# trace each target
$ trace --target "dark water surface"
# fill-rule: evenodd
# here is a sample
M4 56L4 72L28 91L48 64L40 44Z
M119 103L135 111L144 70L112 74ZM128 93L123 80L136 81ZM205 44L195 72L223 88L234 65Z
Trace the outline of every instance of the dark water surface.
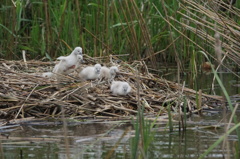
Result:
M214 80L213 91L212 89L212 85L214 77L214 74L211 72L206 72L204 71L203 73L199 73L195 76L191 75L191 74L186 72L181 75L181 79L180 83L183 84L183 82L185 82L187 87L190 88L191 88L197 91L200 89L204 92L203 93L219 95L223 95L222 90L219 85L217 81L218 80ZM228 72L221 72L220 74L219 72L219 77L221 80L226 90L230 96L235 95L240 93L240 78L233 74ZM171 70L170 73L165 73L162 77L168 80L172 81L177 82L177 70ZM239 76L240 76L240 73L235 73ZM194 79L195 77L195 81Z
M110 158L118 159L127 158L125 159L131 158L131 151L130 140L134 133L131 125L118 122L100 123L76 123L72 122L68 124L67 134L64 133L62 124L51 122L48 123L36 122L29 125L22 125L16 128L17 130L8 132L0 130L0 159L4 158L7 159L32 159L63 159L67 158L67 153L71 159L99 159L106 158L116 144L116 146ZM209 127L205 128L200 124L196 129L196 123L193 127L189 126L185 133L179 133L177 127L173 133L170 133L165 129L167 124L160 124L153 130L156 130L154 141L152 143L148 152L148 159L196 159L203 153L218 139L225 133L223 126L218 129ZM229 149L222 149L222 143L207 156L208 159L221 159L227 156L230 158L234 158L234 145L237 140L236 136L234 133L229 136L227 141L229 145ZM239 94L240 90L240 83L236 77L227 73L223 73L222 76L225 86L235 103L235 104L240 102ZM188 75L185 75L181 78L186 81L187 85L192 88L201 89L206 93L211 92L209 88L211 88L213 74L203 74L198 76L198 83L192 84ZM204 115L203 117L196 116L189 118L188 121L194 121L200 123L212 123L210 125L217 124L222 122L222 112L218 111L217 112ZM215 93L221 96L221 91L217 84L215 87ZM173 80L176 76L176 74L169 74L164 77ZM123 133L128 130L125 136L121 137Z

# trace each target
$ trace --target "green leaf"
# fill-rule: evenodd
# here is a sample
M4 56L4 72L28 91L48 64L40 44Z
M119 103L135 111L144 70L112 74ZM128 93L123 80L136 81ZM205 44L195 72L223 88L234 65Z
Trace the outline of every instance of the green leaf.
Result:
M0 26L4 28L6 30L12 35L15 37L17 36L10 30L5 26L1 24L0 25Z
M96 3L89 3L88 6L95 6L93 7L103 8L103 6Z
M19 48L23 50L27 50L32 52L37 53L35 50L27 46L19 45Z
M47 60L48 58L51 62L52 60L52 59L48 53L45 53Z

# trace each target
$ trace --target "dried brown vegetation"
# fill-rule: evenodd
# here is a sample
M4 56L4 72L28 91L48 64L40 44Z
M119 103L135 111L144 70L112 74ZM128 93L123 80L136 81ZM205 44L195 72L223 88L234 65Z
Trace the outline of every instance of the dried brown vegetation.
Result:
M110 86L104 81L99 83L95 81L87 81L83 82L79 80L75 74L67 76L65 80L59 82L54 79L46 78L36 75L42 72L51 71L55 63L38 61L29 61L25 63L22 61L6 61L2 60L0 68L0 106L0 117L10 119L25 118L29 117L42 118L48 117L53 118L60 118L62 113L61 108L64 110L65 116L69 117L82 119L90 117L95 117L112 119L117 118L123 118L128 117L137 113L138 104L137 83L137 76L136 72L142 68L143 72L139 73L139 97L140 95L139 102L141 106L145 106L145 113L149 115L156 115L161 109L161 115L167 114L166 111L165 106L170 104L172 108L172 111L177 113L183 102L183 95L187 100L187 107L190 112L195 112L199 110L197 104L196 94L199 94L191 89L186 88L175 83L168 81L148 72L148 68L138 60L130 65L121 61L119 64L120 71L115 80L128 81L133 89L129 96L116 96L112 95L109 88ZM211 96L201 93L201 106L207 107L210 103L222 100L222 98L218 96ZM98 60L89 57L85 59L88 65L93 64ZM113 65L108 63L107 65Z

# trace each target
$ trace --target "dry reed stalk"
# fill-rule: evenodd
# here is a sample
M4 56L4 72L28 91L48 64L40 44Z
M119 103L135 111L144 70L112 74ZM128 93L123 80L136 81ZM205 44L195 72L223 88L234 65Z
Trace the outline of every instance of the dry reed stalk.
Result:
M161 0L162 4L166 17L166 19L170 33L171 44L172 43L173 43L173 47L175 56L175 60L177 64L177 71L178 69L177 74L178 85L179 83L180 85L180 69L182 69L181 62L179 58L179 56L177 52L175 43L173 42L174 40L172 34L172 29L170 24L168 23L170 22L169 19L167 11L165 5L163 1L162 2Z
M147 56L150 57L151 64L153 68L156 68L157 66L157 62L155 57L154 59L154 50L151 42L151 38L150 35L151 35L149 31L146 23L143 17L141 12L140 12L138 7L135 1L133 0L129 1L131 2L134 10L135 16L136 16L141 29L140 29L142 33L144 42L145 42L147 46L149 51L145 51L147 52Z
M193 33L197 32L197 36L204 40L207 38L206 42L214 49L215 42L215 38L211 35L209 30L216 32L215 22L217 26L217 31L223 39L221 43L223 52L227 58L225 61L223 66L227 67L231 71L229 64L226 62L230 60L239 66L240 64L240 47L239 42L240 32L237 30L240 30L240 25L232 18L223 13L218 10L216 10L216 6L223 7L216 1L212 1L212 4L207 5L202 3L203 2L198 1L184 0L180 5L181 9L186 13L178 11L178 14L181 14L185 18L191 22L189 23L196 24L201 27L196 28L196 27L179 22L178 23L185 27ZM231 11L232 16L239 18L239 9L233 7L229 7L231 8L227 8L230 13ZM176 19L172 18L176 21Z
M201 110L202 108L201 109L202 103L202 92L201 88L198 92L199 95L198 100L198 109ZM202 114L200 110L199 112L200 116Z
M9 140L16 141L22 141L37 142L60 142L60 139L54 138L38 138L30 137L32 138L28 137L15 137L7 136L9 137L0 136L0 139L4 141L4 140L8 140L9 142Z
M121 8L121 10L123 13L125 20L127 23L128 28L131 34L129 35L131 36L128 36L131 41L130 42L131 48L133 48L130 58L134 58L131 56L134 56L134 52L136 52L137 57L138 55L138 60L142 59L141 58L139 52L140 54L140 49L138 43L136 32L136 30L134 28L134 20L133 15L130 10L130 8L128 2L129 1L122 1L126 3L125 4L126 8L125 9L122 2L120 6ZM129 14L129 20L128 18L127 14L128 16Z
M199 33L195 35L197 35L203 39L208 38L208 43L210 39L211 42L212 47L215 45L213 44L212 43L214 41L214 37L210 36L210 35L203 32L199 29L193 28L195 27L188 26L182 23L171 17L170 19L175 21L176 22L177 22L189 30L193 32L197 32ZM191 42L197 47L201 50L205 50L203 51L212 59L216 61L216 58L210 53L201 46L194 41L189 38L176 28L172 25L173 28L178 32L185 38ZM237 55L233 55L229 54L229 52L224 55L225 58L227 54L229 58L230 56L231 58L231 60L238 65L239 65L239 58L238 60L239 56ZM227 69L227 71L231 72L233 74L237 77L240 78L240 76L236 73L232 71L230 67L228 67L228 64L226 64L222 63L222 66ZM226 46L224 47L230 48L230 46L223 45ZM233 50L234 53L237 51ZM224 57L223 59L225 59Z
M88 28L82 28L86 31L97 40L102 43L102 44L107 50L108 51L109 51L114 54L114 53L111 49L109 45L104 43L103 41L98 38L96 37L98 36L96 36L88 30L86 29ZM88 57L89 59L89 56Z
M45 19L46 28L45 37L46 37L45 40L46 48L48 49L46 49L49 54L50 52L50 47L49 42L50 44L50 38L52 37L51 34L52 36L51 29L51 25L50 16L48 2L47 0L43 0L44 5Z

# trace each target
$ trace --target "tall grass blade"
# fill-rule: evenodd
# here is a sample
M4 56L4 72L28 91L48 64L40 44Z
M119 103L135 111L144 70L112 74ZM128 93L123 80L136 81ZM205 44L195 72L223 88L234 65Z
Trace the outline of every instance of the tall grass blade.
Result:
M224 86L217 73L212 65L211 66L212 72L213 72L216 79L225 97L227 101L228 105L229 106L232 113L234 112L234 108L231 101L229 96ZM240 145L240 131L237 127L236 130L238 138L238 142ZM238 120L237 119L236 114L233 114L233 120L235 124L238 124ZM200 51L200 53L201 53L205 56L208 61L210 61L208 57L204 52Z
M22 17L21 19L22 15L22 8L23 4L21 3L24 3L20 0L17 0L15 4L16 6L16 19L17 23L15 27L15 31L17 32L21 29L21 25L20 27L22 19Z
M199 158L200 159L204 158L216 147L221 143L224 139L225 138L231 133L236 130L237 132L238 127L239 129L240 123L239 123L234 126L222 136L213 144L207 149L208 150L204 152Z
M137 119L135 123L134 124L134 128L135 132L134 136L131 140L131 157L132 159L136 159L137 158L138 148L139 143L140 139L140 134L139 125L138 120L139 122L139 116L137 116Z
M0 26L9 32L12 36L16 37L16 36L12 31L2 24L0 24Z

